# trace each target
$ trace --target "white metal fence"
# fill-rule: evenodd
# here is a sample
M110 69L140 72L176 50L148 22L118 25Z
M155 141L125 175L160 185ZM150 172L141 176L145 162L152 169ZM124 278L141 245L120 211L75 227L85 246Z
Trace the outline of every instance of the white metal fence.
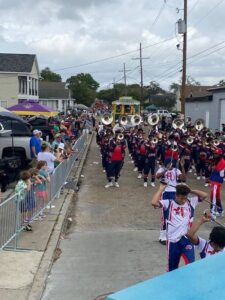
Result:
M19 236L20 232L25 229L29 230L29 225L31 225L34 220L42 218L47 207L51 208L52 203L60 193L61 190L64 186L73 168L79 163L79 159L83 154L87 144L88 134L84 133L79 138L73 146L74 154L67 158L56 167L50 177L51 178L50 182L46 183L46 193L40 193L35 185L32 185L30 191L25 191L19 194L15 194L0 204L0 250L12 243L12 248L17 249Z

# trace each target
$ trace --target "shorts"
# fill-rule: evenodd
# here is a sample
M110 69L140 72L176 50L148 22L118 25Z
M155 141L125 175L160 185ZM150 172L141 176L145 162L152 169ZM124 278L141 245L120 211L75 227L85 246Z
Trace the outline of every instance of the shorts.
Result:
M37 191L36 194L36 196L41 197L47 197L48 193L48 191Z

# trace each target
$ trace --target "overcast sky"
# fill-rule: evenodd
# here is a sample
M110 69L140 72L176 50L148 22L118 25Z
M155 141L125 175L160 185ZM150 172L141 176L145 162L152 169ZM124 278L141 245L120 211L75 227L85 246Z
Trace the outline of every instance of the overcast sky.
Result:
M183 0L74 0L0 0L0 51L10 53L36 53L40 69L47 66L61 75L64 79L81 72L89 72L100 83L102 88L108 88L114 80L118 82L123 82L123 63L126 63L128 83L140 83L139 61L132 59L139 56L138 45L141 41L143 48L143 57L150 59L143 60L144 76L144 83L147 84L152 80L159 82L162 87L166 88L173 82L178 82L181 76L181 66L182 52L176 49L176 45L183 40L177 33L176 24L177 20L182 17L184 11L176 12L176 8L183 9ZM188 0L188 61L187 74L203 84L211 85L216 83L221 79L225 79L225 0ZM106 60L84 66L78 66L104 59ZM106 59L114 56L119 57Z

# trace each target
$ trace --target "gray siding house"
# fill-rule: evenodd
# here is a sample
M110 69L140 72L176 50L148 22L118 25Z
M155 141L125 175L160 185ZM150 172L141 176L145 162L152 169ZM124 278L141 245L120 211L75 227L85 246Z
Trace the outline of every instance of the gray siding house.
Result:
M222 129L222 123L225 123L225 86L223 87L215 87L208 89L209 95L198 97L192 97L186 98L185 108L186 116L191 116L193 123L197 118L202 118L205 122L206 127L214 130L218 130Z

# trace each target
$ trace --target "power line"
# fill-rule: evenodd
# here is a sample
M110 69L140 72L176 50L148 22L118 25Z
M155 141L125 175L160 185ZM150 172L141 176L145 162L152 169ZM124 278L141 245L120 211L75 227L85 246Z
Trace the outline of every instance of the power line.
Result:
M164 0L162 6L160 8L158 13L151 26L153 26L158 22L159 18L162 13L164 9L166 4L166 0Z

